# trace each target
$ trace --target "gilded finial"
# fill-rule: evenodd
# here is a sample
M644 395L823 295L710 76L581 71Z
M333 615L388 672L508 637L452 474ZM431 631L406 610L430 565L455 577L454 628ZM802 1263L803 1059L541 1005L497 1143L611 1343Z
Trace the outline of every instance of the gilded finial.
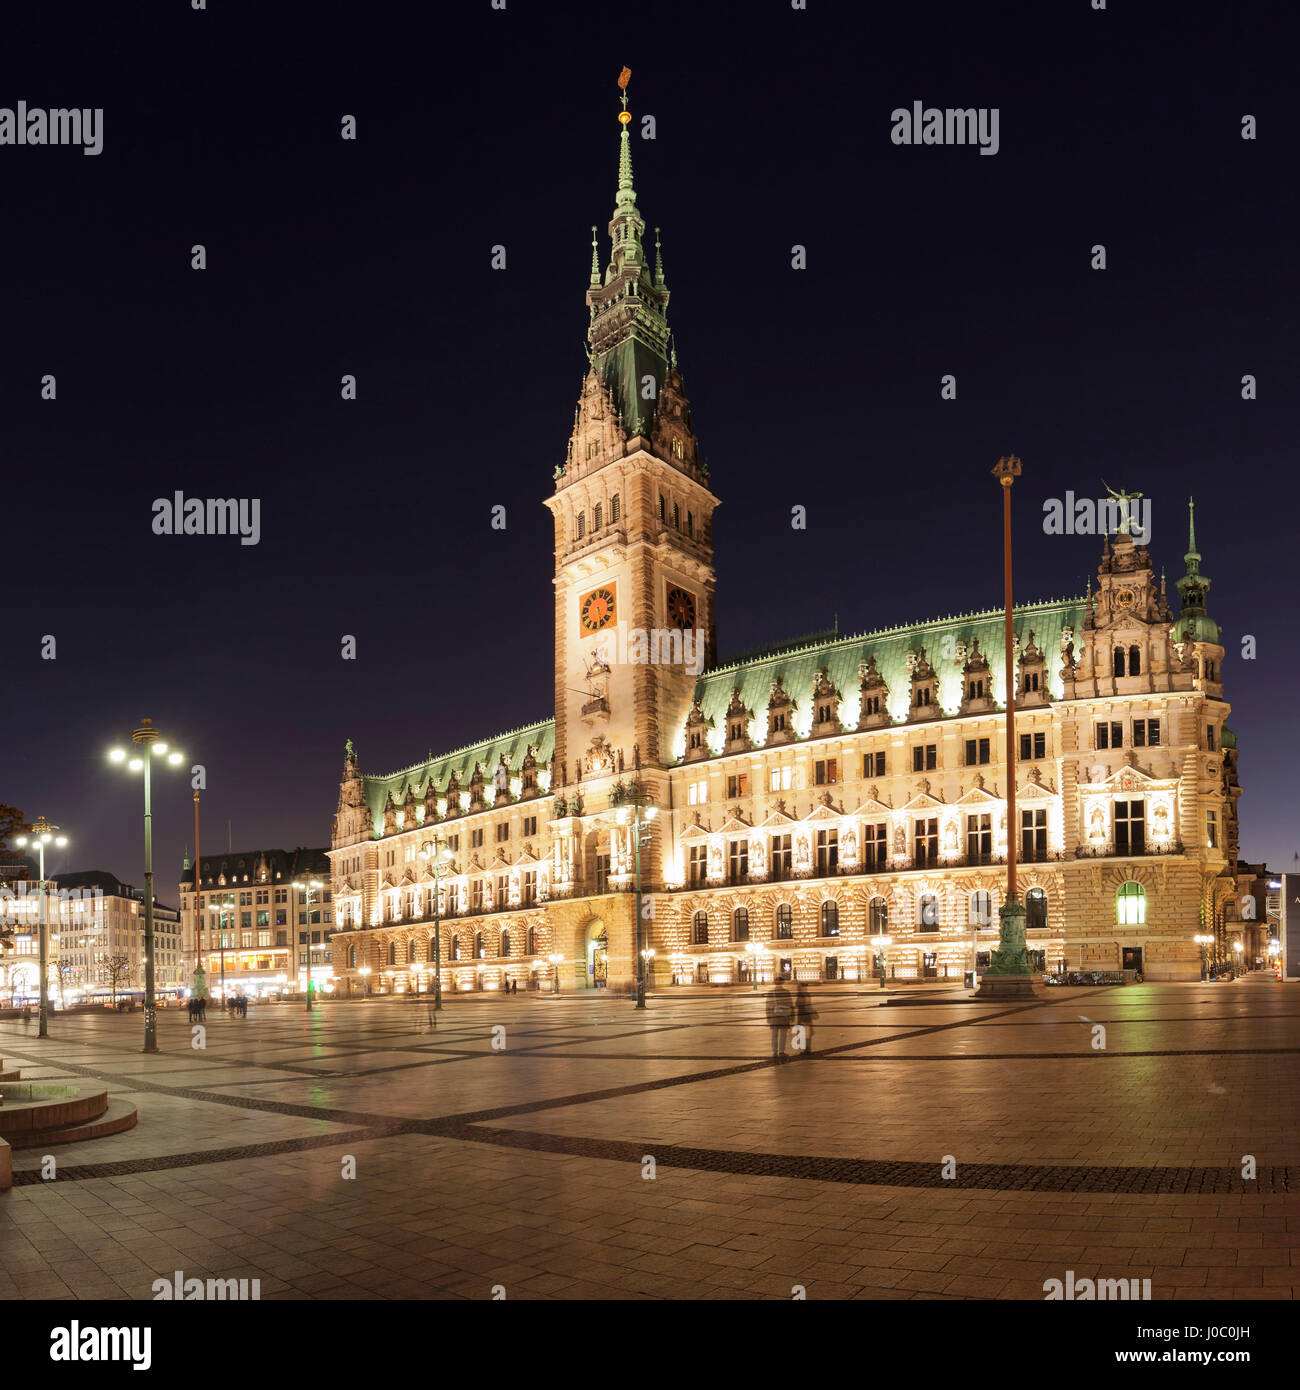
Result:
M597 236L597 227L593 225L591 229L592 235L592 260L590 274L590 284L594 287L600 287L600 277Z

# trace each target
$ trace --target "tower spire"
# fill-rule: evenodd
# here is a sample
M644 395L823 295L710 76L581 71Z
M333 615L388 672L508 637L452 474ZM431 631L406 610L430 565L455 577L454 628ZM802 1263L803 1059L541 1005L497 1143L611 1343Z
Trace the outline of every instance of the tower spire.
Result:
M592 256L589 283L591 288L599 288L601 281L597 235L598 229L594 224L591 229L592 237Z
M1177 580L1176 586L1180 596L1181 611L1177 627L1183 639L1218 644L1220 639L1218 626L1206 611L1206 600L1211 580L1200 572L1201 554L1197 551L1194 530L1194 498L1189 497L1189 548L1184 557L1186 567L1184 576Z

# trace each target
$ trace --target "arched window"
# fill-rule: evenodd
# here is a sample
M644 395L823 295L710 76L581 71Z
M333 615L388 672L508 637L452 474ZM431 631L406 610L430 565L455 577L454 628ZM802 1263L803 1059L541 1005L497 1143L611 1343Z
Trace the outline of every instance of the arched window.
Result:
M823 902L821 906L821 933L823 937L837 936L839 932L838 902L832 899Z
M918 900L918 925L921 930L937 930L939 925L939 916L938 897L932 893L922 893Z
M593 533L601 530L603 523L603 508L602 504L595 504L593 511L593 521L592 525Z
M511 943L510 934L508 929L503 929L501 934L500 953L501 957L508 957L511 952Z
M1120 886L1117 896L1117 919L1119 925L1145 925L1146 894L1142 885L1134 881L1126 881Z
M792 929L792 907L788 904L779 904L776 909L775 919L776 935L777 939L791 939L793 934Z
M888 927L888 903L882 896L875 896L870 901L868 909L868 922L870 935L881 935L887 933Z
M982 926L990 926L992 921L992 904L991 895L988 890L978 890L970 894L969 905L969 919L971 925Z
M537 952L536 929L533 927L529 927L527 933L527 954L534 956Z
M357 965L357 948L354 946L349 949L348 965L350 969L355 969Z
M451 959L458 962L461 958L460 949L460 940L459 935L453 935L451 943Z
M1113 674L1117 677L1123 677L1125 674L1125 653L1123 647L1115 647L1113 654Z
M1026 929L1047 928L1047 896L1045 890L1040 887L1035 887L1028 890L1026 897Z
M696 945L708 945L708 917L706 911L701 910L694 913L693 924L692 943Z
M475 933L474 944L474 955L475 959L482 959L485 955L483 933L480 931Z
M396 943L391 941L388 945L388 965L393 966L397 964L397 952Z
M1136 644L1129 647L1129 669L1128 674L1132 676L1139 675L1141 670L1141 656L1140 649Z
M616 524L620 521L621 515L621 509L620 496L616 493L611 500L611 524Z
M747 941L749 937L749 914L747 908L739 907L734 910L732 939L736 941Z

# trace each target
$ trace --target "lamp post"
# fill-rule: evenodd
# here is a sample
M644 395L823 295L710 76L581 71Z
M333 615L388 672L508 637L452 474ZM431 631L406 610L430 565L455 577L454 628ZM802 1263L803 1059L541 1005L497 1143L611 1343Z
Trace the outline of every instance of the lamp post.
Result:
M322 882L314 877L303 881L294 881L292 886L305 895L306 915L306 1011L311 1012L313 1008L312 998L311 951L311 902L313 892L323 888Z
M156 1041L156 1007L154 989L155 965L153 922L152 814L151 809L151 767L154 760L164 757L171 766L178 766L183 756L176 750L170 750L149 718L142 718L141 727L132 732L132 741L143 755L128 759L126 751L120 747L113 749L109 756L116 763L126 762L130 771L143 771L144 794L145 864L145 1033L144 1053L155 1053L159 1051Z
M68 837L56 833L61 828L48 824L42 815L29 829L29 833L15 838L15 844L21 848L30 844L37 850L39 862L38 903L39 968L40 977L38 1037L48 1037L48 896L45 878L45 845L52 843L59 848L66 846Z
M441 837L436 836L422 844L419 852L420 856L430 863L434 879L433 907L434 911L434 1008L437 1012L442 1006L440 931L440 878L442 868L451 857L451 850Z
M1234 940L1232 944L1232 948L1235 954L1234 961L1234 970L1236 974L1243 973L1243 956L1244 948L1241 940Z
M642 826L642 808L645 807L646 843L649 839L648 825L657 815L657 808L637 778L629 786L625 787L620 781L611 795L611 803L617 807L616 819L620 825L627 825L629 807L632 813L632 827L634 847L635 915L635 940L638 964L636 1009L646 1009L645 977L646 973L646 956L643 946L641 866Z
M1032 973L1025 938L1025 907L1018 902L1016 884L1016 808L1015 793L1016 753L1014 727L1016 686L1015 675L1013 617L1011 487L1022 470L1020 458L1010 455L1000 459L992 471L1002 488L1003 504L1005 708L1007 799L1007 879L1005 901L999 912L1000 926L998 947L991 952L990 962L980 983L978 994L985 997L1033 997Z
M363 979L364 989L364 999L369 1000L369 977L372 972L371 966L363 966L359 968L357 973L361 975Z
M559 986L559 965L564 961L564 956L559 953L552 953L547 956L548 961L552 964L553 970L553 994L558 995L560 991Z
M745 949L750 958L750 967L752 979L752 990L756 992L758 988L758 968L760 948L757 944L751 941L746 943Z
M877 935L870 938L870 942L880 962L880 986L882 990L886 987L887 955L887 949L892 943L892 937L888 935Z
M1200 958L1201 982L1207 981L1207 946L1212 945L1215 939L1212 935L1204 934L1196 934L1193 939L1200 947Z

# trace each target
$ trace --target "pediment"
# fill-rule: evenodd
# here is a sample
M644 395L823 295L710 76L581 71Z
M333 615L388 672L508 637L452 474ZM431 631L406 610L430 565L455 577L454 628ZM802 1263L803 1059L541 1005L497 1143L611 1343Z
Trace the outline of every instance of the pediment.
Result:
M860 804L854 814L858 816L864 816L877 817L890 815L893 808L882 802L877 798L869 798Z
M824 804L820 804L802 819L804 823L822 823L827 822L837 825L843 818L842 813Z
M990 803L1000 803L1003 799L995 795L986 788L973 786L955 801L954 805L959 806L977 804L984 805Z
M943 809L948 804L936 798L930 793L921 792L916 794L913 798L904 804L900 809L904 811L910 811L922 809Z
M710 832L698 823L694 822L679 835L680 840L686 842L697 842L709 838Z
M746 833L754 827L742 817L733 815L727 818L720 827L719 833L738 835Z
M756 828L779 828L783 829L795 823L795 818L778 809L774 808L757 824Z

